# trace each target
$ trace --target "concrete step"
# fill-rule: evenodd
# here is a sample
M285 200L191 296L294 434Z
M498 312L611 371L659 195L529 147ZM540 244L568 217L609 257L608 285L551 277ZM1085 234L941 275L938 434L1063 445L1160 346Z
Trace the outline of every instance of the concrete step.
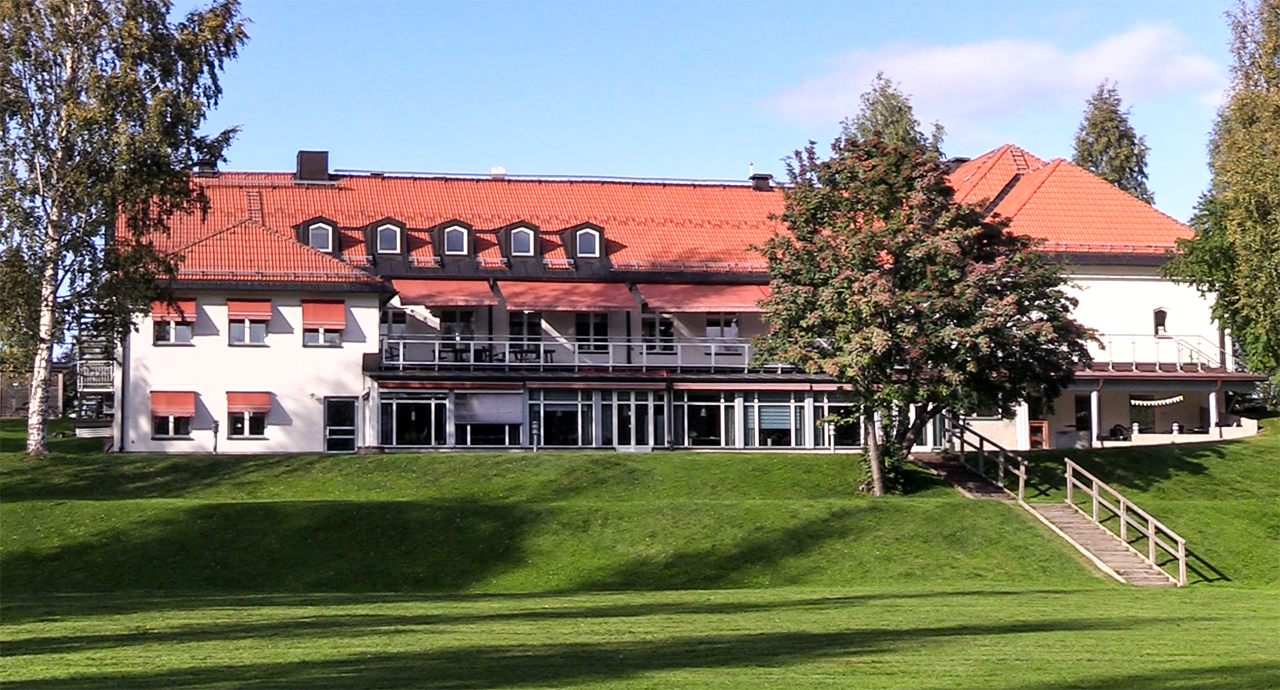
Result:
M1152 565L1122 542L1119 537L1103 527L1093 522L1072 506L1064 504L1033 504L1029 507L1052 524L1079 547L1104 564L1128 583L1137 586L1172 586L1176 584L1163 570Z

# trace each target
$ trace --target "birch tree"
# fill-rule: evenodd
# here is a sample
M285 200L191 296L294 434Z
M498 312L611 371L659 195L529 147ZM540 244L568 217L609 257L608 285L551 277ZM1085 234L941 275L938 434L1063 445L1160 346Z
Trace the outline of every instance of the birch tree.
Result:
M3 0L0 4L0 239L6 251L16 248L36 282L35 329L33 342L27 448L29 454L46 453L46 392L53 352L66 330L84 325L114 342L128 334L135 319L161 291L157 279L173 278L179 257L161 254L152 243L175 213L200 209L206 201L189 174L196 162L221 162L235 129L205 135L199 129L221 95L220 73L248 39L238 0L219 0L171 24L169 0Z

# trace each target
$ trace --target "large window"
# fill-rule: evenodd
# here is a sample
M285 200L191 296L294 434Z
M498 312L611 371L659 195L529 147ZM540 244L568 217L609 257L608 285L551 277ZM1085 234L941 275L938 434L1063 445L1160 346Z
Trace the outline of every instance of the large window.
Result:
M237 319L229 322L229 343L233 345L265 345L267 330L267 322L263 321L243 319Z
M190 438L192 416L162 415L153 415L153 427L152 434L153 438Z
M543 334L542 316L540 312L525 312L518 311L509 313L509 336L511 340L524 343L536 343L542 340Z
M724 447L736 446L736 433L737 429L734 393L691 391L675 393L673 436L676 445Z
M446 444L447 406L445 393L433 394L405 394L401 397L394 394L384 394L380 408L380 441L382 446L441 446Z
M609 313L577 313L576 318L576 325L575 338L579 346L579 350L583 352L607 352L609 337Z
M379 227L377 231L377 251L380 253L399 253L400 249L401 233L400 228L394 225L388 224Z
M833 444L837 447L858 447L862 446L861 419L845 393L833 392L819 392L814 394L814 445L818 447L829 447Z
M342 343L342 329L312 328L304 328L303 333L303 345L310 347L340 347Z
M160 345L191 344L194 321L156 320L153 327L153 344Z
M464 255L468 253L468 238L466 229L461 227L454 226L446 229L444 233L445 255Z
M593 396L591 391L563 390L530 390L529 418L538 435L537 443L547 446L593 446L594 422Z
M229 427L228 434L230 438L246 438L265 437L266 421L266 412L229 412Z
M447 309L441 311L440 329L443 336L450 337L459 340L469 340L475 335L476 312L472 310L459 310Z
M804 431L804 394L787 392L747 392L743 394L744 404L745 440L747 446L780 447L805 446Z
M646 353L675 353L675 331L673 318L667 315L655 314L643 314L641 324L641 331Z

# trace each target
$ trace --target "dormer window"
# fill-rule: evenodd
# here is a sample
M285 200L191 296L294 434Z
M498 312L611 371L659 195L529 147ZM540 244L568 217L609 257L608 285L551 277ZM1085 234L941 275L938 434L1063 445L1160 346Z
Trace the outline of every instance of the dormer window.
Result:
M587 258L598 258L600 255L600 237L597 231L590 229L582 229L577 232L576 237L576 256Z
M380 253L400 253L400 249L401 235L400 228L391 224L379 226L377 233L377 251Z
M308 245L319 251L326 252L331 252L333 244L332 238L333 230L331 226L321 223L317 223L310 226L308 230Z
M527 257L534 256L534 232L528 228L517 228L511 231L511 252L512 256L522 256Z
M447 228L444 232L445 255L466 255L468 252L468 244L467 231L463 228L455 226Z

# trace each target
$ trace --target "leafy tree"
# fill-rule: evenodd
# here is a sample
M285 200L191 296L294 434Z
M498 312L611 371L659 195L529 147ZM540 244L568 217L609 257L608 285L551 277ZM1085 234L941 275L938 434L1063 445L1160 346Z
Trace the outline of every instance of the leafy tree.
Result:
M932 135L927 137L920 129L920 123L915 117L909 94L904 93L894 82L878 71L869 90L860 96L861 106L858 114L841 122L844 136L851 136L866 141L878 136L890 144L906 148L925 146L931 154L938 158L942 157L941 144L946 131L940 123L934 122Z
M1226 103L1221 107L1209 143L1211 178L1209 191L1201 198L1192 225L1196 232L1192 240L1179 242L1180 255L1165 266L1167 275L1191 284L1214 300L1213 314L1220 324L1230 329L1252 371L1271 373L1275 385L1280 387L1280 172L1280 60L1280 0L1260 0L1253 8L1241 3L1228 16L1231 29L1232 78Z
M924 146L902 147L845 134L834 140L830 159L820 159L812 142L787 162L790 186L785 189L785 209L780 218L787 227L759 248L770 264L772 294L763 303L771 330L759 340L758 362L788 362L807 372L825 374L846 385L863 419L879 419L884 435L866 434L873 495L886 491L884 459L904 458L929 421L942 411L994 407L1009 415L1018 402L1036 394L1052 401L1088 356L1083 340L1092 334L1069 316L1076 301L1065 293L1059 266L1047 263L1032 239L1007 233L1003 223L985 219L980 208L955 203L941 164ZM904 413L915 405L915 416Z
M1086 102L1086 108L1075 138L1073 162L1148 204L1154 203L1154 196L1147 186L1146 158L1149 150L1144 136L1138 136L1129 121L1130 111L1122 109L1122 102L1115 83L1104 79Z
M129 332L134 318L160 293L156 278L174 275L177 258L160 254L151 242L175 212L199 209L206 202L188 173L197 161L221 161L235 130L205 136L198 131L207 113L220 99L219 73L247 39L237 0L219 0L171 25L169 0L4 0L0 8L0 239L10 250L17 247L36 283L34 309L19 310L16 315L36 314L27 452L45 453L45 394L52 351L61 338L60 329L88 318L101 335L117 340ZM6 329L16 323L6 311Z

